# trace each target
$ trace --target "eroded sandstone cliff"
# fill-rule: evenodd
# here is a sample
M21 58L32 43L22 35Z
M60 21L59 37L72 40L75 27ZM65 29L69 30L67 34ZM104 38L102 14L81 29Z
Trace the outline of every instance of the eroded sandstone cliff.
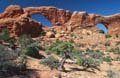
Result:
M0 30L2 30L4 28L8 28L10 30L10 34L13 36L19 36L23 34L27 34L33 36L31 37L35 37L38 36L44 26L40 23L36 21L32 20L31 16L35 14L40 14L46 17L53 25L53 27L56 26L62 27L65 30L71 32L69 31L74 31L75 29L79 27L83 28L96 29L96 27L95 25L100 23L105 25L108 30L109 30L108 33L113 34L120 34L120 14L116 14L111 16L102 16L95 14L89 14L85 12L78 12L76 11L72 13L68 11L61 9L57 9L59 8L48 6L50 7L45 6L41 7L33 7L21 8L20 6L16 5L11 5L7 7L4 12L0 14Z

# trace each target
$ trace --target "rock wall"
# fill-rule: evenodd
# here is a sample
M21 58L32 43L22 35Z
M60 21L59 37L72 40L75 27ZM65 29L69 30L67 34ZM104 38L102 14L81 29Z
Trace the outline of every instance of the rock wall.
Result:
M53 25L54 26L55 26L58 25L56 26L62 25L67 22L68 22L68 21L70 18L72 13L68 11L62 10L64 9L60 9L53 7L49 7L45 6L43 7L31 7L23 8L25 13L27 12L28 13L31 15L36 14L40 14L46 17Z
M4 28L6 28L10 30L10 35L14 37L19 37L21 35L26 34L31 36L34 37L38 36L42 29L40 28L42 28L42 24L31 19L30 15L26 12L24 12L23 8L19 7L21 6L15 5L11 5L5 9L5 11L1 14L0 15L0 31Z
M0 32L3 28L7 28L9 29L12 36L19 36L23 34L27 34L33 36L31 37L35 37L38 36L44 26L42 24L31 19L31 16L35 14L40 14L46 17L53 25L54 26L59 26L61 29L61 27L67 31L73 31L77 28L79 27L82 28L94 29L96 28L95 25L99 23L104 24L109 31L108 32L108 33L113 34L120 34L120 14L116 14L111 16L102 16L95 14L89 14L85 12L78 12L76 11L72 13L68 11L66 11L62 9L57 9L59 8L48 6L50 7L45 6L41 7L33 7L21 8L20 6L16 5L11 5L7 7L4 12L0 14Z

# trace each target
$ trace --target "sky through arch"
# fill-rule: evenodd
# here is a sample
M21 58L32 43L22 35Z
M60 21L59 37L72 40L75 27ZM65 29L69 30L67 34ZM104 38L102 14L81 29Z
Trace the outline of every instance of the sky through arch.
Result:
M108 31L108 29L104 26L106 25L100 23L96 25L97 28L103 31L105 32L103 33L107 33Z
M41 23L42 23L43 27L44 26L52 27L53 25L52 24L47 18L40 14L36 14L31 16L33 20L37 21Z

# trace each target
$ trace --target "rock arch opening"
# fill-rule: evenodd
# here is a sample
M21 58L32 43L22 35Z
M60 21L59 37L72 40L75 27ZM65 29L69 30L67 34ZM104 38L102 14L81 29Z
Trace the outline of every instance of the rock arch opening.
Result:
M34 20L39 22L42 23L43 27L44 26L52 27L53 26L51 22L44 16L40 14L35 14L31 15L31 18L34 19Z
M108 33L108 29L104 24L100 23L98 24L96 24L96 28L98 28L98 29L103 31L104 33Z

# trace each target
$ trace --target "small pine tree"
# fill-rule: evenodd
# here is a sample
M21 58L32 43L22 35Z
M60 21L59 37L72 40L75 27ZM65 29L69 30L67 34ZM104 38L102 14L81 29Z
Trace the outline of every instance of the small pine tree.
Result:
M39 47L38 43L29 36L25 35L22 35L17 41L18 45L20 45L22 49L20 50L24 53L26 53L24 54L32 57L39 58L40 58L39 54L40 56L39 51L40 47Z

